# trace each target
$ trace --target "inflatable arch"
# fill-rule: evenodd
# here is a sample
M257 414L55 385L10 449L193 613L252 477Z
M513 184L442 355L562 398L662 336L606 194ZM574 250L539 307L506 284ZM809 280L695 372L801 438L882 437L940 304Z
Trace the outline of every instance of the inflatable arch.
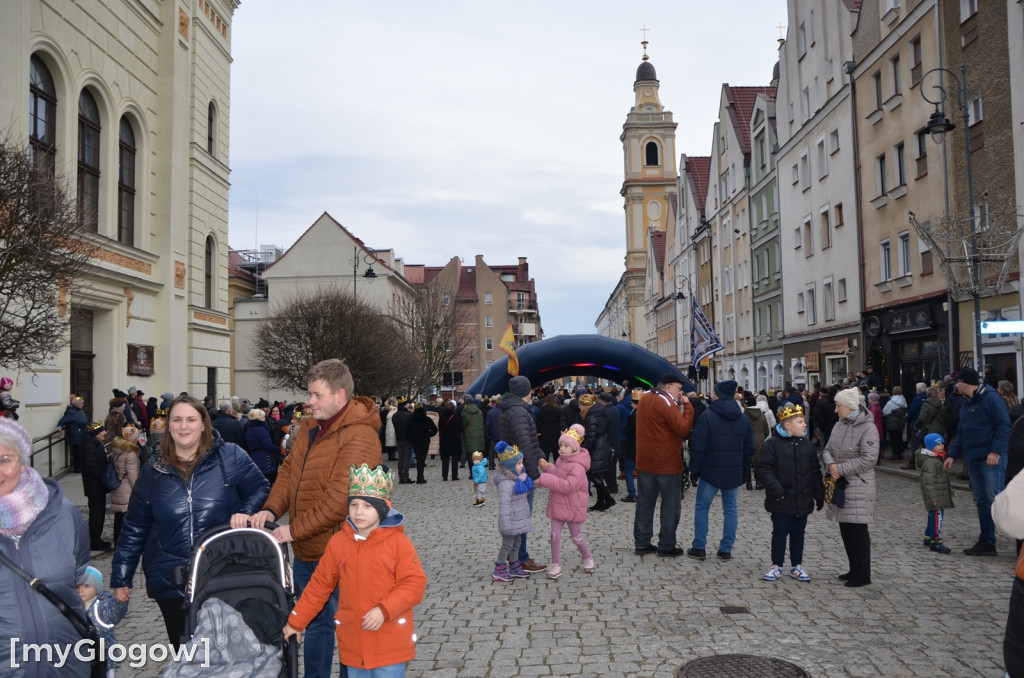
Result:
M632 387L652 388L663 374L671 373L682 379L685 393L697 388L670 362L634 343L599 335L587 335L561 335L525 345L517 349L520 375L526 376L534 387L556 378L577 375L595 376L619 383L627 379ZM507 373L508 357L493 362L466 390L467 394L488 396L506 392L511 376Z

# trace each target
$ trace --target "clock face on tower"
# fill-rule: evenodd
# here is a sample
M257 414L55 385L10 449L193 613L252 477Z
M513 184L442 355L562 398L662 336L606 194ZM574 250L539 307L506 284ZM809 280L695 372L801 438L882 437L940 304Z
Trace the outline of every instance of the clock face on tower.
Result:
M652 90L650 88L646 88L642 91L645 96L649 96L652 94Z

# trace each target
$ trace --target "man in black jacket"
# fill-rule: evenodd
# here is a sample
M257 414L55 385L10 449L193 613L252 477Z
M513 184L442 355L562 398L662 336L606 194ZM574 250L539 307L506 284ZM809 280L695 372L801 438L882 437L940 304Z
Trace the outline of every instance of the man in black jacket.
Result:
M104 447L107 431L100 422L87 424L87 432L82 441L79 448L80 465L82 477L83 491L87 500L89 513L88 522L90 538L90 549L94 551L105 551L111 549L111 543L101 539L106 515L106 491L101 479L108 460Z
M234 443L247 450L247 446L241 425L236 418L234 414L233 407L230 401L224 400L219 405L219 410L217 415L212 422L212 427L217 430L224 441Z
M523 376L516 376L509 381L509 396L499 401L500 432L502 440L517 447L522 454L526 473L535 480L540 476L538 461L542 456L531 405L532 388L528 379ZM519 560L523 569L529 572L538 572L546 570L546 566L537 563L529 556L526 545L526 534L523 533L519 553ZM531 515L533 510L535 492L531 491L527 494Z
M401 398L398 402L398 409L392 417L392 424L395 430L396 444L396 452L398 457L399 479L399 484L409 484L414 482L409 475L410 459L412 451L412 443L410 426L412 418L412 409L413 403L406 398Z

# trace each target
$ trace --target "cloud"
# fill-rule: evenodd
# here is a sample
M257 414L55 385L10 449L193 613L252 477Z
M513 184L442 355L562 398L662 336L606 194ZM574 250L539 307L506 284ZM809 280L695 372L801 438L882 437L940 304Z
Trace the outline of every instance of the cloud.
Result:
M738 0L728 3L677 3L651 8L606 0L524 1L500 4L449 0L401 5L308 0L287 7L268 0L252 0L238 6L232 28L231 168L230 243L240 249L268 242L288 248L324 210L373 247L391 248L408 263L443 265L454 255L470 261L480 253L489 264L508 264L525 255L535 280L546 334L589 332L623 270L625 227L621 190L623 175L622 125L634 101L633 82L641 54L639 27L651 25L649 53L657 69L662 103L675 114L678 153L708 155L723 82L766 85L777 57L774 25L786 19L786 0Z

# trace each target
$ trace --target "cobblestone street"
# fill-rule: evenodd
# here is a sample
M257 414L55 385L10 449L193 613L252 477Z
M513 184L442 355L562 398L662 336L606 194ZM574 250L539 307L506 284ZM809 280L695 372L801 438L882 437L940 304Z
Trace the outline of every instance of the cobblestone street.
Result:
M721 505L712 505L707 561L634 555L632 535L634 505L620 503L608 511L589 515L584 531L596 559L596 573L585 574L566 534L562 543L564 574L556 581L539 574L510 584L492 583L490 576L498 546L493 485L488 487L489 503L474 509L468 469L458 482L441 482L439 468L428 468L428 484L397 486L393 505L406 515L406 531L416 545L429 579L425 600L414 610L420 643L406 675L442 677L581 676L668 677L690 660L717 654L737 653L769 656L792 662L812 676L1003 676L1002 640L1015 561L1013 540L1000 537L997 558L970 558L961 552L977 539L977 513L967 489L958 490L955 509L946 511L945 540L954 553L943 556L921 547L925 518L915 474L889 471L878 475L878 502L872 534L873 584L864 588L846 589L834 578L848 568L837 526L816 512L808 523L804 565L814 580L805 584L787 576L774 583L760 579L769 564L770 523L761 492L740 490L740 526L732 561L720 562L713 555L721 529ZM145 598L141 573L128 617L116 631L121 644L163 642L164 628L156 604ZM529 553L539 562L549 562L549 522L545 516L546 490L538 490ZM678 544L687 548L692 537L693 491L685 495ZM63 480L73 502L84 507L77 475ZM109 578L110 553L97 556L94 562ZM149 666L124 675L157 676L161 667Z

